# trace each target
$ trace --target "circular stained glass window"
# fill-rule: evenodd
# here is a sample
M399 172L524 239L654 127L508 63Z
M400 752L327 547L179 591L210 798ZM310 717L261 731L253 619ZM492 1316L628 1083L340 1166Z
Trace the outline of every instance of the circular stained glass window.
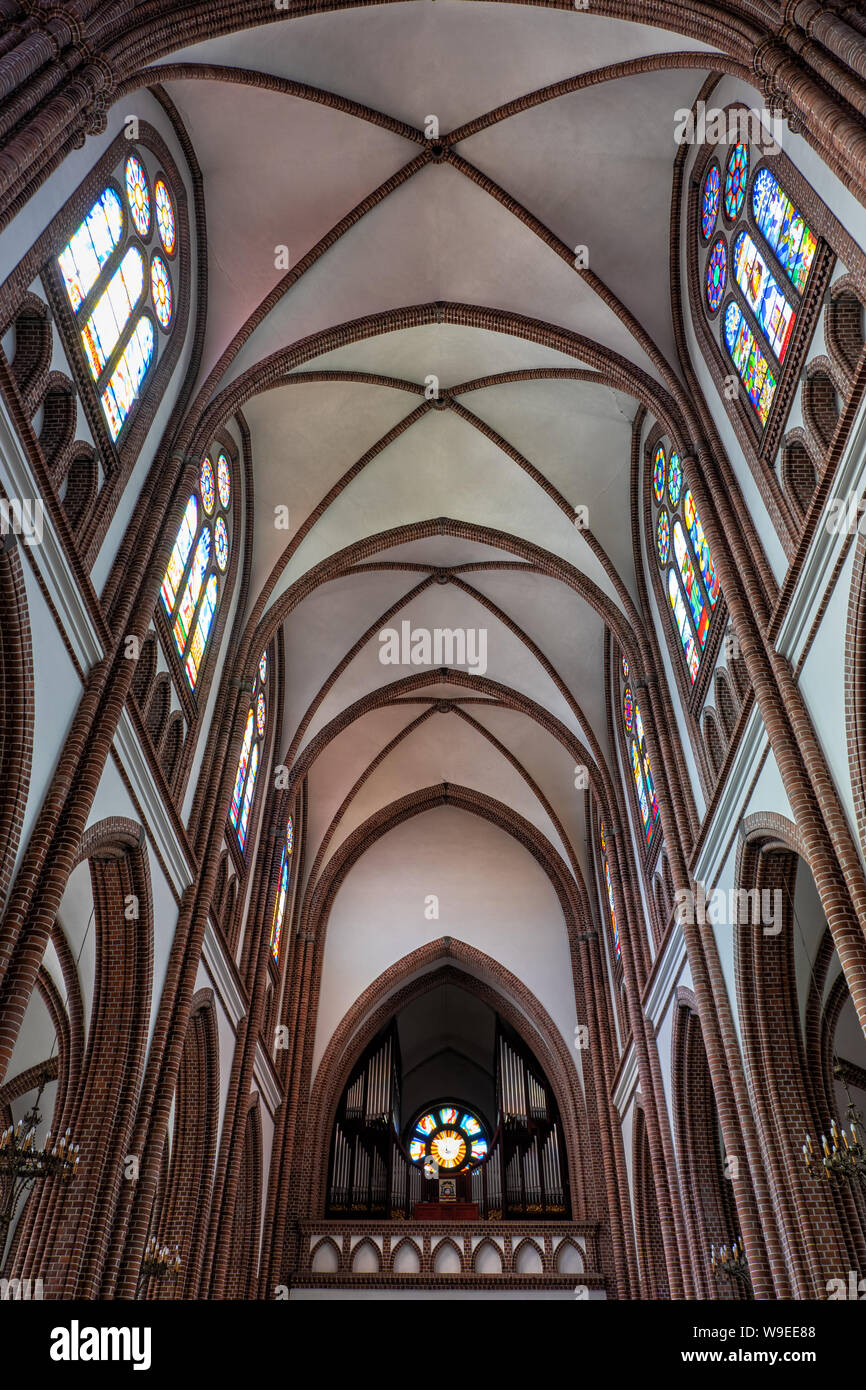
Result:
M167 328L171 319L172 311L172 290L167 265L161 256L157 254L153 258L151 266L151 287L154 306L157 317L162 327Z
M629 676L629 664L624 654L621 659L622 672L624 680L628 680Z
M701 229L704 240L708 241L715 227L718 212L720 197L720 174L718 166L713 162L705 181L701 217Z
M264 652L260 658L259 667L259 677L262 684L266 680L267 672L267 652Z
M166 185L162 179L157 179L154 190L157 225L161 241L166 252L170 255L174 252L176 236L174 211Z
M654 461L653 488L656 501L661 502L664 494L666 474L666 462L664 450L660 445L656 452Z
M134 155L130 155L126 161L125 179L128 204L134 225L140 236L145 237L149 234L151 218L150 207L150 199L145 171L141 163Z
M220 571L225 571L228 561L229 550L227 529L223 517L218 517L214 528L216 560Z
M633 706L633 697L630 688L627 688L624 694L623 705L623 713L625 725L627 732L631 732L632 727L634 707Z
M671 506L675 508L678 504L682 488L683 475L681 463L678 455L675 451L671 456L668 474L668 495Z
M266 718L266 707L264 694L260 692L257 699L256 708L256 724L259 735L264 733Z
M669 555L669 542L670 538L668 513L663 510L659 514L657 526L657 547L659 560L662 567L666 566Z
M410 1129L408 1144L409 1154L412 1161L426 1166L436 1164L440 1170L454 1172L483 1160L488 1154L488 1142L483 1125L475 1115L461 1106L446 1104L435 1108L422 1115Z
M218 458L217 469L217 483L220 501L223 508L228 508L230 497L230 474L228 462L224 454L221 453Z
M724 294L727 277L727 247L725 241L720 238L715 243L710 254L707 265L707 277L706 286L707 302L710 310L713 314L718 310Z
M200 487L203 504L208 516L213 512L215 501L215 489L213 468L210 459L206 457L202 465L200 473Z
M743 143L738 143L732 150L727 163L724 194L724 205L725 213L729 220L733 220L739 215L744 201L748 174L749 158L748 147Z

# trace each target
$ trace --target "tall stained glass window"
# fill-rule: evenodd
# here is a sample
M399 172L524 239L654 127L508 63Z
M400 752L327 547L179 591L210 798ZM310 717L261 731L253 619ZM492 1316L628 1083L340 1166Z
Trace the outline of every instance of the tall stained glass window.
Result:
M195 689L218 607L229 557L231 520L229 509L230 491L226 491L226 501L216 504L213 482L213 464L208 456L201 463L197 487L188 500L161 587L161 605L172 636L172 645L183 667L190 690ZM228 471L229 464L221 450L219 456Z
M621 946L616 916L610 872L607 853L604 825L601 821L599 825L600 835L600 844L611 927L614 952L617 959L621 958Z
M247 718L229 810L229 819L236 833L242 851L246 848L251 809L253 804L267 723L269 697L267 653L263 653L257 668L252 701ZM279 934L282 928L282 915L277 925L276 914L272 927L271 946L277 959L279 952ZM274 934L276 930L276 949L274 952ZM278 893L277 908L281 901ZM291 841L287 832L287 845Z
M651 844L659 818L659 809L650 760L646 747L643 724L639 705L630 686L626 682L622 695L622 717L633 780L646 846Z
M707 642L714 610L720 596L720 588L711 553L691 491L685 479L681 461L676 451L667 451L659 444L652 457L652 488L656 558L663 575L663 588L690 682L695 683Z
M161 343L173 329L173 272L169 262L176 250L174 200L164 177L157 177L154 194L147 164L154 162L148 151L130 151L57 258L57 269L76 325L84 361L98 397L111 441L117 441L141 398L160 353Z
M704 288L704 308L709 316L719 315L715 333L723 359L730 364L743 387L754 424L761 432L769 421L783 368L789 352L818 249L818 238L768 165L753 157L748 145L741 142L724 148L708 162L699 195L695 232ZM720 193L720 167L724 168Z
M281 938L290 888L293 847L293 820L291 816L287 820L286 834L283 842L277 892L272 923L270 943L272 956L275 963L279 964Z

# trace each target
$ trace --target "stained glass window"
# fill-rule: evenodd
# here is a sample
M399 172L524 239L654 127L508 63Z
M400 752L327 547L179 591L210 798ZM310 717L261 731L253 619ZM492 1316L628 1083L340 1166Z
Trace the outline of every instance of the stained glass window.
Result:
M749 159L748 146L739 142L732 150L727 163L725 182L724 204L726 216L732 221L739 215L744 201L748 175Z
M206 457L203 462L200 472L200 489L202 500L205 510L208 515L212 514L215 502L215 489L213 469L210 459Z
M664 450L660 445L655 454L653 476L653 486L655 498L657 502L661 502L664 494L666 473L666 458Z
M795 321L795 312L769 270L766 260L749 234L743 230L736 240L733 253L734 271L737 283L746 301L755 314L767 341L780 363L784 360Z
M635 730L637 734L643 771L646 785L651 815L653 822L658 818L659 812L657 797L655 791L649 756L646 748L643 728L639 705L635 702Z
M727 281L727 245L723 238L718 238L713 247L707 265L706 291L708 307L711 313L715 313L721 304Z
M250 813L254 798L257 775L263 748L263 740L266 727L267 707L264 687L267 675L267 662L264 654L258 665L252 703L248 715L229 812L229 819L236 832L242 850L246 845ZM287 843L291 854L291 833L289 829ZM272 923L272 945L274 927Z
M171 229L171 248L175 239L174 214L164 179L156 181L156 218L147 169L148 154L130 152L57 259L57 267L73 313L85 320L80 330L80 346L104 416L111 441L116 443L143 393L148 376L160 353L151 310L166 334L172 330L174 294L170 271L162 252L167 213ZM148 288L150 292L147 311L142 312Z
M669 540L670 536L668 515L666 511L662 510L659 514L657 526L657 546L659 561L663 567L667 564L669 552Z
M138 397L144 377L152 361L154 348L154 333L151 318L143 316L139 319L132 336L108 382L102 397L102 404L112 439L116 440L134 403Z
M144 283L144 261L137 247L131 247L126 253L119 267L112 277L80 333L92 378L97 382L107 361L114 349L141 295Z
M259 677L262 684L265 680L267 675L267 652L264 652L260 660L259 667Z
M720 584L714 568L711 554L691 492L688 488L684 498L683 511L694 551L697 558L709 602L714 607L720 593Z
M217 468L217 475L218 489L221 506L226 509L229 505L231 484L228 462L224 453L219 454Z
M272 924L270 944L272 956L275 962L279 963L281 933L284 921L291 875L291 867L293 847L293 821L289 816L282 851L277 893Z
M151 265L151 288L154 307L159 323L164 329L168 328L172 313L172 293L170 279L167 266L162 257L157 254L153 258Z
M424 1165L435 1163L440 1170L455 1172L476 1164L487 1157L489 1147L485 1129L476 1115L462 1106L448 1104L435 1107L420 1117L411 1128L408 1140L408 1152L412 1162Z
M625 655L622 655L621 660L621 665L623 677L627 681L629 677L629 664Z
M170 196L163 180L157 179L154 190L157 224L161 241L166 252L170 255L174 252L176 236L174 212Z
M719 207L720 195L720 175L718 166L713 162L705 179L701 217L701 227L704 239L708 241L715 227Z
M805 289L817 247L817 239L768 168L760 169L755 179L752 194L752 205L755 221L766 241L793 285L800 293Z
M725 342L738 373L746 389L750 402L757 413L762 426L766 424L777 385L775 376L769 369L766 357L762 353L753 333L736 302L732 301L728 306L725 315L724 330Z
M679 634L690 678L694 684L698 672L700 659L690 627L685 604L679 582L672 567L668 572L668 590L671 607Z
M624 693L623 700L623 716L627 732L631 732L633 717L633 697L630 687L627 687Z
M108 186L96 202L59 257L58 263L71 306L76 313L97 282L103 267L121 240L124 224L123 209L120 198L114 188Z
M635 787L647 844L651 842L659 812L650 763L646 748L640 709L630 686L626 686L623 692L622 714L627 744L631 758Z
M673 450L670 459L668 478L668 495L670 503L674 509L678 506L681 493L683 476L682 467L678 453Z
M220 598L223 576L228 564L230 541L227 521L221 514L212 528L209 519L215 504L213 468L207 456L199 469L198 491L190 496L169 561L161 589L162 607L170 623L175 649L183 665L190 690L195 688Z
M609 910L615 955L619 958L621 954L621 946L618 929L608 860L607 856L605 835L603 822L600 826L600 838Z

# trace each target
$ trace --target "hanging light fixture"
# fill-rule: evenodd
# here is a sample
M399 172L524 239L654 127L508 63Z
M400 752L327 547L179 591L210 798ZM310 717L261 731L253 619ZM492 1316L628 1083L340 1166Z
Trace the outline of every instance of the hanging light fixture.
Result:
M174 1245L173 1250L166 1244L160 1244L156 1237L151 1237L145 1251L140 1270L137 1294L139 1298L145 1285L149 1283L150 1279L175 1281L178 1277L182 1266L178 1244Z
M866 1183L866 1151L863 1146L864 1128L863 1118L851 1097L843 1069L837 1059L834 1066L834 1076L841 1080L848 1102L846 1114L847 1127L839 1128L835 1119L831 1119L829 1129L829 1140L825 1134L821 1134L821 1154L816 1154L809 1134L802 1147L806 1170L811 1176L839 1187L858 1180Z
M71 1180L77 1170L80 1146L71 1142L69 1129L58 1139L52 1140L50 1129L41 1145L36 1142L36 1134L42 1119L39 1104L45 1086L52 1077L47 1071L40 1075L37 1094L32 1107L15 1126L11 1126L0 1135L0 1179L5 1179L6 1195L0 1211L0 1256L4 1255L8 1235L20 1199L38 1180L53 1177L66 1181ZM0 1274L4 1268L5 1258L0 1258Z
M721 1246L717 1254L715 1245L711 1245L711 1263L713 1275L717 1280L738 1281L751 1288L749 1272L742 1238L734 1240L730 1248L725 1243Z

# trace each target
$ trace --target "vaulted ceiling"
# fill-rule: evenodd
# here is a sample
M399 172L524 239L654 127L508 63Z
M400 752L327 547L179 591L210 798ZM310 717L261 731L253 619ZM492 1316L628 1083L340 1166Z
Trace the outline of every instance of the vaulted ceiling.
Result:
M544 8L434 0L314 15L207 41L164 59L150 70L178 108L202 169L207 209L208 317L198 392L226 415L240 408L250 432L254 485L254 524L247 620L258 641L283 624L287 699L279 742L291 762L304 756L309 779L306 873L318 874L358 825L403 796L443 782L469 787L530 821L575 875L586 867L584 805L562 729L614 771L606 717L603 662L605 624L623 622L638 598L630 514L632 425L641 402L669 399L679 380L670 306L670 234L676 110L691 106L715 62L705 45L650 26ZM486 628L487 670L459 675L381 664L379 633L408 619L413 628ZM289 531L274 526L275 508L289 507ZM589 533L574 526L577 506L588 507ZM588 266L574 267L576 247L587 247ZM439 383L439 402L424 395L432 377Z

